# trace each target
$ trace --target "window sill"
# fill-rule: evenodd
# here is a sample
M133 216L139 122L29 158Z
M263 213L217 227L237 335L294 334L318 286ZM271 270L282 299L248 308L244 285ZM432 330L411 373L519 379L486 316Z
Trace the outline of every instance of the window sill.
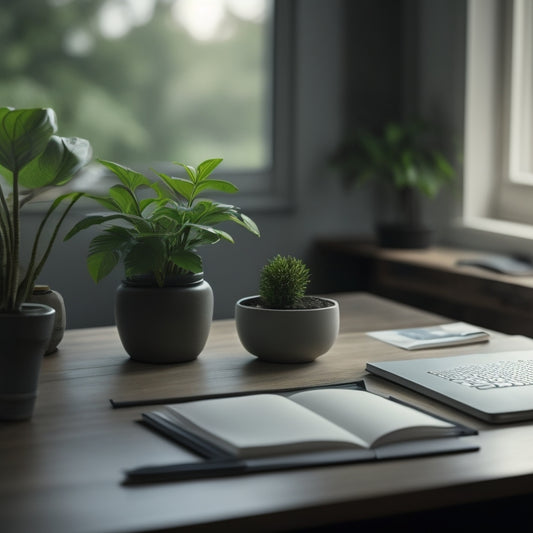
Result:
M503 253L520 254L533 257L533 226L524 224L482 217L470 217L453 224L443 240L448 244L473 249Z

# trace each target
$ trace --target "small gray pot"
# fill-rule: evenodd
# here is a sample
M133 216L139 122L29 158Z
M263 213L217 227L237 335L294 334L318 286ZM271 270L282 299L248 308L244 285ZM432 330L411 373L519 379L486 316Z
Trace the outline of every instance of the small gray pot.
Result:
M54 324L55 310L49 306L31 303L24 303L19 313L0 313L0 420L22 420L32 418L37 393L39 376L42 360L51 337Z
M340 319L338 301L326 298L320 298L330 303L327 307L308 309L269 309L250 305L258 296L251 296L239 300L235 307L235 316L237 332L240 340L246 350L261 360L278 363L298 363L311 362L331 348L338 336Z
M115 316L118 332L122 343L129 356L134 360L147 363L181 363L196 359L205 346L212 322L214 301L211 287L205 280L201 279L181 286L154 287L150 286L133 286L123 283L117 289L115 304Z

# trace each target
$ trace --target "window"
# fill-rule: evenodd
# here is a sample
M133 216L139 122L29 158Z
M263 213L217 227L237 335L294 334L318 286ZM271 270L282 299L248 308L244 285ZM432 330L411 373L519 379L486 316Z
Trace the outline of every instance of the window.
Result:
M76 135L90 140L96 157L116 161L145 172L151 167L162 169L163 162L181 161L196 164L209 157L224 157L222 171L227 172L246 194L273 189L274 172L284 161L275 158L274 134L275 110L282 107L286 87L276 82L274 52L289 32L283 30L286 17L274 28L275 13L273 0L107 0L84 2L73 0L19 0L0 5L0 68L3 74L0 89L0 103L16 107L50 106L56 109L61 135ZM286 16L292 2L282 2L280 8ZM97 166L97 180L103 170ZM96 173L88 171L86 181Z
M533 0L470 0L468 14L467 87L466 108L464 217L466 225L505 234L533 238L533 157Z

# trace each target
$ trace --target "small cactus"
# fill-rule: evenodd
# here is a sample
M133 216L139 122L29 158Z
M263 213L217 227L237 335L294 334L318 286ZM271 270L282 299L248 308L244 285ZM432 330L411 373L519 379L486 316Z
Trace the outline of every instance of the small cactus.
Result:
M259 292L261 303L264 307L278 309L292 309L297 307L300 301L304 298L310 278L310 272L308 267L299 259L289 256L282 256L278 254L265 265L260 273Z

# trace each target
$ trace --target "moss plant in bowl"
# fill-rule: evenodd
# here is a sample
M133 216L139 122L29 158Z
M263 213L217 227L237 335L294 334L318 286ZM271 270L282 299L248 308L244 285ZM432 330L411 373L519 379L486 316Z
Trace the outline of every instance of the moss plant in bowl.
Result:
M236 328L240 340L246 350L260 359L268 362L289 363L300 363L312 361L329 350L336 340L339 329L339 307L336 301L328 298L306 295L306 291L310 280L310 270L300 259L290 256L282 256L278 254L264 265L260 273L259 286L259 294L243 298L236 303L235 312Z
M223 241L234 242L232 236L217 226L222 223L234 223L259 236L259 231L255 223L237 207L205 198L208 192L235 193L238 189L229 181L215 179L210 175L223 159L208 159L196 167L180 163L175 164L185 170L186 177L174 177L161 173L155 182L142 174L114 162L100 160L119 179L106 196L87 195L107 209L109 213L91 215L74 226L65 239L70 239L80 231L97 226L103 229L90 243L88 258L88 269L96 283L107 275L120 263L124 265L125 277L117 291L115 314L118 331L125 349L132 359L143 362L164 363L185 362L196 358L202 350L207 340L213 313L213 295L211 287L204 279L202 261L197 248Z

